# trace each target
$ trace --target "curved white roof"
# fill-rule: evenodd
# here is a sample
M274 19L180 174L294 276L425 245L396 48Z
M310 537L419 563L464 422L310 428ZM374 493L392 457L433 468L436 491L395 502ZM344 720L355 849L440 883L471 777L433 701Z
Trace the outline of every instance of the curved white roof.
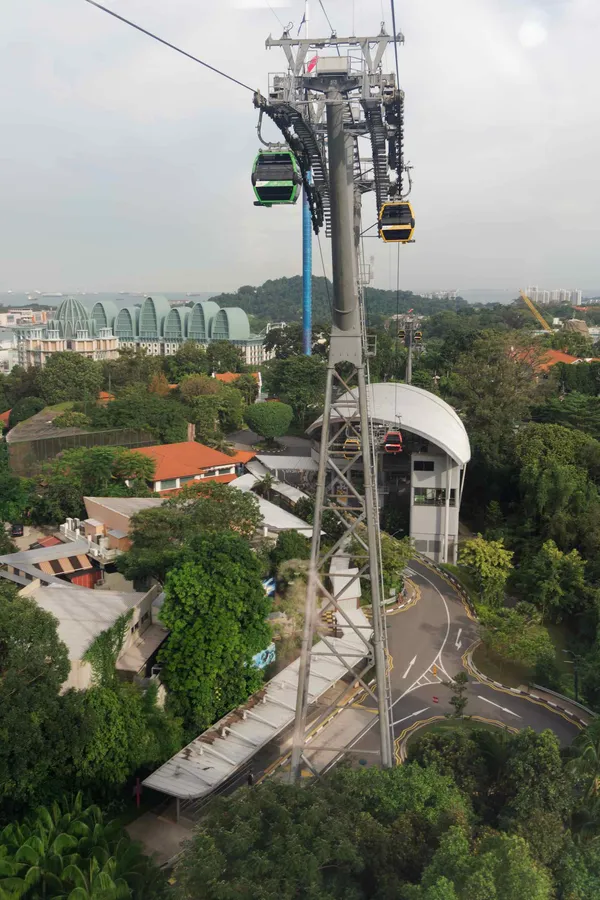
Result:
M471 458L470 443L464 424L453 408L436 395L417 387L400 383L378 383L368 386L369 396L369 409L372 420L390 427L397 426L422 437L442 449L460 465L465 465ZM355 395L355 391L340 397L338 403L348 403ZM321 424L322 416L307 431L312 432ZM346 409L346 415L352 410ZM340 418L334 415L333 420Z

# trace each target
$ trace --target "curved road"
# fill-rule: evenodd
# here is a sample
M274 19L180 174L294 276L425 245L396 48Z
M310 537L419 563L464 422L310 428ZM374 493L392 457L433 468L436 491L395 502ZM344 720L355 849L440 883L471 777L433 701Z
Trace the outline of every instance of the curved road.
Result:
M413 560L409 566L409 576L419 589L420 599L411 607L389 614L387 618L389 651L391 659L391 681L393 704L394 735L397 740L409 726L453 711L450 705L451 691L442 684L464 669L463 656L478 637L477 627L451 584L423 563ZM556 733L561 745L570 745L580 729L566 715L551 710L546 705L514 693L509 688L494 688L469 675L467 714L518 729L528 726L539 732L549 728ZM352 746L372 752L378 745L372 722Z

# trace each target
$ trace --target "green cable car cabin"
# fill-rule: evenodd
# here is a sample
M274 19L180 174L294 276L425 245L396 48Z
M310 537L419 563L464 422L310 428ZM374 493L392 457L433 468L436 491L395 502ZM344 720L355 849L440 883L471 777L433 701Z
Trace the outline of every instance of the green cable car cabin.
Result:
M259 151L254 161L251 179L256 198L255 205L268 207L281 204L293 204L297 201L302 183L302 174L298 163L292 151L278 150L280 151Z
M379 232L384 242L410 242L413 238L415 223L414 212L409 201L395 201L382 204L379 216Z

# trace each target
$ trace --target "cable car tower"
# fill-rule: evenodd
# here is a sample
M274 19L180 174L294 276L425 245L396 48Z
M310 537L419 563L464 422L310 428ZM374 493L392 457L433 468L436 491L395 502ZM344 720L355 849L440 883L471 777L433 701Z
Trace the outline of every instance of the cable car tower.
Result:
M255 93L254 106L279 127L300 168L316 234L324 227L332 243L333 293L332 330L328 362L310 566L309 571L291 767L292 779L299 779L303 767L312 768L305 752L311 666L319 664L312 651L316 631L330 653L340 659L352 678L339 697L318 717L320 722L342 703L357 680L377 704L380 760L382 767L393 766L392 700L387 665L387 641L382 592L375 444L369 413L367 388L369 355L359 265L362 193L375 191L378 217L386 203L405 205L402 192L403 160L403 95L393 74L382 73L382 58L389 45L403 42L403 35L389 36L383 27L376 37L291 38L287 29L278 41L269 37L265 46L283 48L288 64L288 72L270 76L268 97ZM350 583L359 578L369 578L372 597L372 624L362 627L354 625L340 602ZM336 595L327 583L327 567L333 555L351 543L358 547L358 572ZM338 625L359 634L365 650L351 663L321 631L326 612L334 612ZM345 532L331 549L321 550L322 522L325 511L331 511ZM352 478L352 466L362 458L363 482ZM368 160L362 160L358 139L367 138ZM375 686L370 686L364 676L375 669Z

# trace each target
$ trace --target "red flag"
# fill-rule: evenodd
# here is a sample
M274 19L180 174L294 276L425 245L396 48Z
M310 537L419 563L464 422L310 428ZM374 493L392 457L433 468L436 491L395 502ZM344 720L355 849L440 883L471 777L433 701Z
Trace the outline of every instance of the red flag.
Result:
M308 64L307 68L307 72L310 73L315 67L317 63L318 59L318 55L315 55L310 61Z

